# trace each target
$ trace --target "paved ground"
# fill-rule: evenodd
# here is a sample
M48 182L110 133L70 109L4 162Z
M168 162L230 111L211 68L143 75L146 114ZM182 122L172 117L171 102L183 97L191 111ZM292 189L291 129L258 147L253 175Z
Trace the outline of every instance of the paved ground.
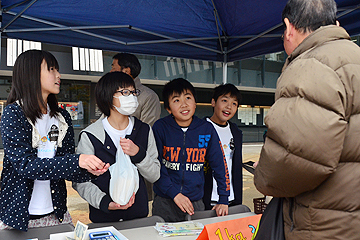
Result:
M79 220L84 223L90 223L88 216L88 206L86 202L78 195L76 191L71 188L71 182L67 182L68 198L68 208L73 219L74 225ZM253 176L245 170L243 170L243 179L244 183L243 190L243 204L247 205L252 211L254 210L253 199L254 198L262 197L263 195L257 191L253 183ZM243 161L257 161L259 157L259 154L263 143L247 143L243 145ZM0 150L0 171L2 169L3 150ZM151 209L151 202L149 202L150 207Z

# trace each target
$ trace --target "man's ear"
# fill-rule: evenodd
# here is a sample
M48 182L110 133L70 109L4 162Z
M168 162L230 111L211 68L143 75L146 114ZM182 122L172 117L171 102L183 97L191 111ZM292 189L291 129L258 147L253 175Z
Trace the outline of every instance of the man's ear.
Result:
M167 110L169 114L172 114L171 110L168 108L165 109Z
M128 68L122 68L122 72L123 72L131 76L132 78L131 71L130 67L126 67Z
M284 22L286 26L286 30L284 32L284 41L287 41L285 40L289 41L289 39L293 36L295 28L291 23L290 23L288 18L284 18Z
M214 107L215 107L216 101L212 98L211 102L211 106Z

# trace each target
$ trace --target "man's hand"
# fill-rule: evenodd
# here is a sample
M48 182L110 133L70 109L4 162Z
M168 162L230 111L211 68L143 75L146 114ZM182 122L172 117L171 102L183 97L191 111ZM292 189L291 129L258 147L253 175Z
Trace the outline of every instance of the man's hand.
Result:
M191 202L187 197L180 193L179 193L173 199L176 204L183 212L187 212L189 215L193 215L194 213L194 208Z
M125 210L132 206L135 201L135 193L133 193L133 194L129 201L126 205L121 205L117 203L113 202L110 202L109 205L108 210Z
M101 160L94 155L80 154L79 159L79 166L87 170L91 173L98 176L102 174L107 171L110 165L109 163L107 164L106 164Z
M217 204L211 209L214 210L215 210L218 217L219 216L224 216L228 215L228 205L222 204Z
M135 156L139 151L139 147L135 144L134 144L132 140L124 138L120 138L120 146L121 146L124 153L130 156Z

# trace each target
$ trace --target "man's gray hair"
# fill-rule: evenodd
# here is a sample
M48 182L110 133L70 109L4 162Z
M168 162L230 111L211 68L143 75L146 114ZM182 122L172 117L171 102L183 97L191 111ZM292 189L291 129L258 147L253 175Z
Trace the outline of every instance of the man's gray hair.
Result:
M286 5L282 13L282 17L283 23L285 18L288 18L290 23L294 25L295 29L303 33L309 32L313 32L321 26L332 25L336 24L336 16L337 8L335 0L289 0Z

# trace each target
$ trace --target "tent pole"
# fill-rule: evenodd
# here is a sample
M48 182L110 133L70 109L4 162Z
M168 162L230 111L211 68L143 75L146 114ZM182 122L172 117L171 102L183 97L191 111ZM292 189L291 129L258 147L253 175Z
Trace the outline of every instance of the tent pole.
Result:
M224 53L223 69L223 84L226 84L227 82L227 69L228 65L227 58L227 47L224 47L225 52Z
M227 76L228 60L228 42L227 38L225 38L223 44L224 47L223 48L224 52L223 50L224 55L223 64L223 79L222 83L225 84L227 83Z
M18 13L17 13L15 17L2 28L2 30L5 29L18 19L24 12L34 4L37 0L34 0L28 4L25 8ZM24 4L26 2L25 0Z
M211 62L212 77L212 83L215 84L216 84L216 66L215 62Z
M262 37L268 33L284 25L282 24L284 23L280 23L275 26L265 31L250 39L234 47L227 52L231 52L251 42L261 37Z
M241 85L242 84L241 79L242 81L241 76L241 60L239 60L238 63L238 75L237 73L238 77L238 85Z
M226 84L227 82L227 68L228 64L229 63L225 62L223 64L223 84Z

